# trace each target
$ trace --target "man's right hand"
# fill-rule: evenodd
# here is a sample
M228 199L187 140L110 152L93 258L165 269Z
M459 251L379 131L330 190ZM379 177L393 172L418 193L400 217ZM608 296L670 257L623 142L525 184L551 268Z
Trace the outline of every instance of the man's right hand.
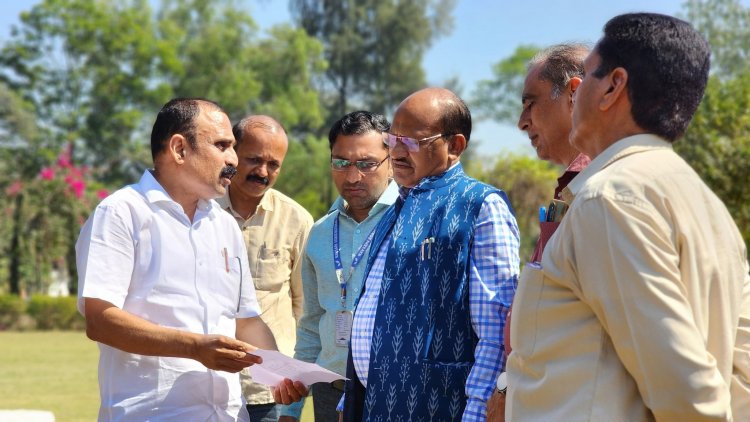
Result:
M203 335L197 342L195 349L195 358L205 366L210 369L236 373L251 365L261 363L263 359L250 353L258 348L249 344L233 338L219 335Z

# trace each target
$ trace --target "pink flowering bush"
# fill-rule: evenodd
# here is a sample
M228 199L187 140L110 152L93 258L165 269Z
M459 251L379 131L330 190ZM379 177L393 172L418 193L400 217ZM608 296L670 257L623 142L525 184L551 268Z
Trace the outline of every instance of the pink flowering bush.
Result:
M9 250L11 256L15 256L18 263L17 280L11 280L11 291L14 284L27 293L46 293L53 261L63 261L70 271L74 265L74 245L81 226L97 203L108 195L108 191L99 183L94 180L89 169L84 166L76 166L71 158L71 147L66 147L50 165L42 167L36 176L27 180L12 180L5 187L5 197L2 202L4 210L5 221L0 230L3 234L2 249Z

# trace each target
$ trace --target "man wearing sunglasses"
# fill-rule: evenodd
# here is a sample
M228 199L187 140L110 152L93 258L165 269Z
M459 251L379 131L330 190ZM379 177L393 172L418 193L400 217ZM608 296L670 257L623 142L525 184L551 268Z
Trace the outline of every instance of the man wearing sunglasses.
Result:
M315 363L344 376L354 303L361 291L365 264L376 225L388 207L395 202L398 195L397 186L391 180L392 171L387 148L382 142L383 134L391 127L384 116L366 111L355 111L344 116L333 125L329 133L329 143L331 151L331 174L340 197L336 200L326 216L317 221L311 231L301 262L304 297L304 311L298 325L294 358ZM343 385L314 384L312 389L316 422L338 420L336 408L343 391ZM283 409L281 422L300 419L302 403L298 402Z
M459 161L470 137L471 117L467 105L451 91L439 88L427 88L411 95L398 106L391 129L382 139L388 146L395 180L401 186L399 200L386 211L375 232L366 268L363 292L356 303L347 368L346 396L343 401L344 419L348 421L373 420L448 420L485 421L485 405L501 367L504 315L511 301L518 274L519 231L506 196L502 191L466 176Z

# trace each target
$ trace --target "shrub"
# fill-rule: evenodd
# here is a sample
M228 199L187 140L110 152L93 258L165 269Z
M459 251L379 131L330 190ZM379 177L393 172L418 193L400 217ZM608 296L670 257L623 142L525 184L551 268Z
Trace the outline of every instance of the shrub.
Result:
M26 311L26 303L18 295L0 295L0 331L5 330L14 330L18 329L23 315Z
M79 330L85 328L85 320L78 312L76 308L76 297L63 297L33 296L28 305L28 313L36 322L37 329L47 330L52 329L68 330L72 329Z

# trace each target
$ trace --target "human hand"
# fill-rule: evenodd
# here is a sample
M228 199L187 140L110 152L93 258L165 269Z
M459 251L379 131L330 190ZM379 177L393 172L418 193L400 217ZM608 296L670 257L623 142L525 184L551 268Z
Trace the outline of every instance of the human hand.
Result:
M300 381L293 381L289 379L285 379L277 385L271 387L272 394L276 403L288 405L294 402L297 402L308 395L308 388Z
M196 359L209 369L218 370L235 373L253 364L261 363L263 359L258 356L249 353L258 349L247 343L237 340L233 338L219 335L202 335L196 345L194 354Z
M505 422L505 394L499 393L498 391L494 391L491 396L487 402L486 406L487 412L487 422Z
M278 420L278 422L296 422L299 421L295 418L291 416L280 416Z

